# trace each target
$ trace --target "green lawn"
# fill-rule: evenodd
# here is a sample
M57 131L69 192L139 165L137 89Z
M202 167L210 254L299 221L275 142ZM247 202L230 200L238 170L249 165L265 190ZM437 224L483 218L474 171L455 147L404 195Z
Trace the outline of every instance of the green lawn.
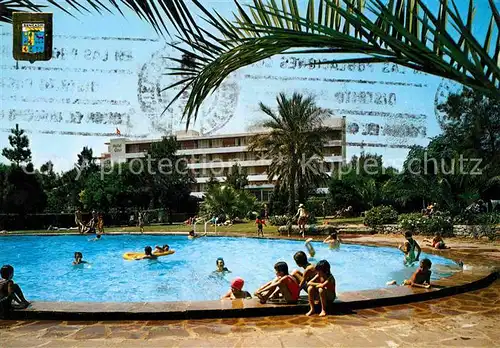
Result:
M250 222L239 223L229 226L217 226L217 232L248 233L256 233L256 227L254 221L248 221ZM177 224L172 225L153 225L144 227L144 232L189 232L192 228L192 226ZM332 224L362 224L363 218L357 218L331 219L327 218L326 220L318 219L317 225L319 225L325 222ZM137 226L129 227L105 227L105 232L138 232L139 230ZM57 231L35 230L27 230L25 231L14 231L11 233L55 233L53 234L68 232L76 232L75 230L71 231ZM264 233L277 233L277 227L269 225L264 227ZM204 232L204 224L200 224L196 225L196 232ZM207 232L215 232L215 227L211 226L207 226Z

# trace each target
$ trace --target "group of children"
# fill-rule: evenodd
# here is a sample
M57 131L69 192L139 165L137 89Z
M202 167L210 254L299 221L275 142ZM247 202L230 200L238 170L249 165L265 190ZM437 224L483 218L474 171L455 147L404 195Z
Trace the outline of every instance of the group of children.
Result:
M303 251L299 251L294 254L294 259L297 265L305 270L304 271L294 270L290 275L287 263L282 261L275 263L274 268L276 277L260 287L254 294L264 305L268 300L281 301L288 303L297 303L301 291L304 290L308 295L310 309L307 315L309 316L315 313L315 306L318 301L321 306L320 316L325 316L328 308L336 298L336 287L335 279L331 272L331 268L328 260L321 260L315 265L311 264L308 260L307 256ZM244 282L243 278L235 278L231 283L230 289L221 299L244 299L251 298L250 293L243 290ZM230 272L225 268L223 260L220 257L217 261L217 272Z

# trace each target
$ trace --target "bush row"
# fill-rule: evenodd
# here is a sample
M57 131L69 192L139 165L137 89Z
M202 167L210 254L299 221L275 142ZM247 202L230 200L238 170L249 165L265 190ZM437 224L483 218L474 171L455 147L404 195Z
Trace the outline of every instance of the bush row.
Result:
M306 234L311 235L328 235L334 232L335 231L335 227L331 225L306 225ZM278 228L278 232L283 235L286 235L288 232L288 226L285 225ZM299 234L299 230L297 225L293 225L291 228L291 234Z
M59 214L29 214L25 215L13 214L0 214L0 230L14 231L15 230L44 230L51 226L61 228L65 228L76 227L74 214L64 213ZM116 211L103 214L104 226L131 225L136 225L137 221L137 214L134 212ZM182 222L186 220L189 216L183 213L173 213L169 215L165 211L152 210L150 211L145 211L145 219L146 223L159 223ZM91 220L91 213L84 213L82 217L85 224ZM135 217L131 219L132 214Z
M296 224L297 222L295 218L288 215L275 215L269 217L269 224L273 226L284 226L290 223L292 223L292 225ZM311 213L310 213L309 217L307 221L307 224L313 225L317 223L317 219L315 215Z
M452 218L448 212L437 212L430 217L424 216L420 213L414 213L398 215L397 211L392 206L377 206L365 212L364 220L364 224L372 228L377 231L385 224L392 224L397 222L401 229L405 231L409 231L413 233L427 235L433 235L438 232L444 235L453 235L453 224L486 225L491 225L500 224L500 213L496 212L489 213L467 214L469 213Z

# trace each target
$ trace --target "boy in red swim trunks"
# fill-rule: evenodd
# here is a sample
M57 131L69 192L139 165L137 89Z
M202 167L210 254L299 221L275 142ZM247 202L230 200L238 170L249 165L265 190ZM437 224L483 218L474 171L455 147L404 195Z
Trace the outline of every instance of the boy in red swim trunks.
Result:
M257 296L262 304L266 303L269 298L276 299L281 296L288 303L295 303L298 301L300 289L297 280L288 273L288 265L284 262L279 262L274 265L274 267L276 274L276 278L264 285L256 291L254 295Z

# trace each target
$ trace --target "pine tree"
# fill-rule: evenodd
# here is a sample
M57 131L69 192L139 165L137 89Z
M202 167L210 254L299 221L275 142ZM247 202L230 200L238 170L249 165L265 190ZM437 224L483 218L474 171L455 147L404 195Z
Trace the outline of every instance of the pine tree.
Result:
M29 147L29 140L23 129L20 129L18 124L16 124L16 128L11 130L12 134L8 137L11 148L4 148L2 151L2 155L9 160L14 163L18 166L22 163L29 162L31 161L31 151Z

